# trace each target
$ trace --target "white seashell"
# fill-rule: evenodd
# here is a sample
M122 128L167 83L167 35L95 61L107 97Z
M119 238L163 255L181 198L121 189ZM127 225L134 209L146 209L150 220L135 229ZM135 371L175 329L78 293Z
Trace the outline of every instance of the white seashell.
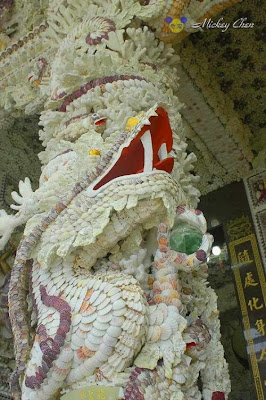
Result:
M104 315L99 315L98 313L97 321L100 323L104 324L110 322L112 318L112 314L110 311L109 313Z
M84 311L82 312L82 316L86 317L87 316L91 315L96 312L96 308L92 306L88 306L88 308Z
M97 307L99 305L102 303L104 303L104 301L106 298L106 294L103 293L102 292L94 302L93 305ZM107 305L109 302L108 300L108 302Z
M107 334L113 337L117 337L122 333L122 329L120 327L110 326L107 331Z
M81 322L79 326L79 328L83 331L88 332L92 329L93 325L91 323L87 324L85 324Z
M111 296L111 301L114 303L120 299L122 294L123 293L119 292Z
M70 367L72 363L72 359L70 362L66 363L61 360L62 359L58 359L55 361L55 365L59 368L62 369L66 369Z
M86 332L82 332L81 328L80 330L80 326L76 331L75 333L79 338L84 339L87 337L87 332L85 331Z
M97 328L93 327L90 332L90 334L97 337L101 337L105 335L106 331L104 330L98 330Z
M107 306L102 309L98 311L98 315L101 316L108 314L112 309L112 304L109 303Z
M111 324L105 323L103 323L99 322L98 317L93 323L93 325L96 329L101 330L102 330L106 331L110 325Z
M89 300L91 305L92 304L96 301L96 300L100 294L101 292L99 290L95 290L91 296Z
M124 300L120 299L121 300L117 300L113 305L113 310L118 310L126 306L124 305L126 304Z
M72 325L73 327L80 323L81 319L82 319L82 315L80 314L74 314L72 317Z
M98 351L103 353L107 355L108 356L110 356L112 353L113 352L113 348L108 346L104 343L102 343L99 348Z
M103 341L103 338L98 336L91 335L91 333L89 333L87 340L89 342L100 345ZM90 348L89 345L88 347Z
M116 294L121 292L121 289L117 287L112 287L108 293L106 294L111 297L112 296Z
M164 322L164 316L162 312L160 312L162 311L158 309L156 315L156 325L160 325L159 326Z
M107 378L111 377L114 372L114 370L109 364L105 364L105 365L101 367L101 371L103 375Z
M92 322L96 319L97 315L97 314L95 311L93 314L86 316L82 316L82 323L87 324Z
M114 310L113 312L113 316L122 316L126 314L124 313L128 310L125 308L121 308L118 310Z
M93 351L97 351L99 348L99 344L93 343L91 341L90 342L88 337L85 341L85 346L89 349Z
M112 317L110 324L113 326L124 327L122 326L125 320L126 319L122 316L118 317L120 316L116 316Z
M98 361L100 365L108 359L108 355L105 353L101 351L97 351L97 352L94 356L94 358Z
M110 336L107 334L103 337L102 342L105 344L110 347L112 347L116 345L118 339Z
M74 334L73 336L72 334L71 342L71 346L73 349L73 346L79 348L83 346L84 344L84 342L85 338L80 338L78 335Z
M109 362L112 366L116 361L121 359L121 355L120 354L115 352L115 353L111 355L108 359L108 364Z
M71 348L69 347L65 347L67 348L63 349L59 356L59 359L66 363L70 362L71 360L72 362L73 356L73 352Z
M110 300L111 302L110 297L106 297L106 299L104 300L98 305L97 310L101 310L101 309L106 307L110 302ZM106 296L105 293L104 296Z
M166 340L169 339L172 334L172 330L170 326L166 324L162 324L160 328L161 328L161 335L160 339L162 340Z
M80 298L76 300L75 303L70 302L70 306L72 307L73 311L74 312L78 312L80 309L83 302L83 300L84 299ZM72 305L73 303L73 307Z
M99 279L100 280L96 280L93 284L93 288L94 290L98 290L102 283L103 282Z

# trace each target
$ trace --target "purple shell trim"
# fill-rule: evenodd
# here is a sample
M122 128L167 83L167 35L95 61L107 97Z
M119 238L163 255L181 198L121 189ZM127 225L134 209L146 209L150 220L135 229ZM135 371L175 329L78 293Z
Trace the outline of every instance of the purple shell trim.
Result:
M101 21L107 23L107 29L108 30L104 31L104 26L103 29L101 31L101 36L100 36L95 39L91 38L91 34L88 34L86 38L86 43L90 45L96 45L100 43L104 39L108 39L108 33L116 30L116 26L114 22L111 20L107 18L98 17L95 17L91 18L91 21L95 20L96 21L103 20Z
M48 337L45 326L42 324L38 327L37 332L41 339L40 348L43 354L41 366L37 368L35 375L31 376L27 376L25 379L25 385L32 389L39 389L47 375L54 362L57 358L60 353L60 348L64 345L66 334L70 331L71 323L71 309L67 302L59 297L55 296L50 296L48 295L45 287L41 285L40 289L41 295L41 299L43 304L48 307L52 307L58 311L60 315L59 327L58 328L54 338Z
M77 99L88 92L88 91L97 87L101 85L104 85L108 83L112 83L121 80L123 80L121 81L133 79L134 80L141 80L145 81L145 79L139 76L131 75L115 75L117 76L112 76L96 79L89 82L88 82L79 89L78 89L67 96L59 108L57 108L57 111L64 112L66 111L66 107L76 99Z
M141 392L139 386L140 386L139 383L138 378L141 373L143 370L143 369L136 367L134 371L131 374L129 378L129 381L125 389L125 400L145 400L144 397L144 396Z

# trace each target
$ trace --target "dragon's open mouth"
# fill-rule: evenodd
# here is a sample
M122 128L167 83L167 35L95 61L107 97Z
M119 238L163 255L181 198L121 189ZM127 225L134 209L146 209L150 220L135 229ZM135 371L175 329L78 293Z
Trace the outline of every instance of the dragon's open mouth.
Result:
M96 184L93 189L95 191L99 189L103 186L117 178L144 173L150 173L160 170L171 174L174 164L174 160L172 157L168 157L168 153L172 150L173 142L172 132L169 121L167 112L161 107L156 109L157 116L149 117L150 125L143 125L140 131L127 146L123 147L120 151L120 156L112 166L108 170L104 176Z

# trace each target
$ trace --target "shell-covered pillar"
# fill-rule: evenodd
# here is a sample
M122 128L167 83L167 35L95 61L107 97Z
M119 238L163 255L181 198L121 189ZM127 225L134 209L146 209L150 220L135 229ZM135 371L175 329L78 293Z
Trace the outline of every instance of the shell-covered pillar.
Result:
M26 224L23 238L18 249L9 287L9 310L14 339L16 367L11 380L11 388L15 400L53 400L72 390L94 386L117 387L119 399L196 400L202 398L198 382L200 377L204 400L225 400L231 388L221 345L215 292L208 287L206 260L212 244L212 236L206 233L206 222L201 212L196 209L199 193L195 186L199 178L193 174L194 153L188 154L179 111L181 106L178 97L178 79L175 67L178 61L171 44L176 37L182 17L189 18L197 6L199 18L216 4L219 10L230 2L207 1L202 9L196 1L76 0L61 3L51 2L46 23L2 55L7 91L0 99L6 108L25 108L27 113L42 106L40 139L46 149L39 156L43 166L39 189L33 192L27 179L20 183L20 194L12 193L18 212L14 217L2 212L0 221L1 247L5 245L13 229L20 224ZM14 67L8 56L27 62L17 74L19 97L10 80Z

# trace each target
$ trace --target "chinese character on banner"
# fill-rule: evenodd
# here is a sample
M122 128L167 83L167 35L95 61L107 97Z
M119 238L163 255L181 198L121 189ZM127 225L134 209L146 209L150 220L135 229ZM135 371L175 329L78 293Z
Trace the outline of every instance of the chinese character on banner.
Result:
M247 272L246 274L245 281L245 285L244 287L246 288L252 286L257 286L258 284L253 277L253 273L251 272Z
M248 301L248 306L249 306L251 311L253 311L253 307L256 310L258 310L263 308L263 304L258 305L259 299L260 298L251 297L253 298Z
M80 392L80 399L82 400L86 400L87 398L86 390L85 392L84 390Z
M241 263L247 262L251 262L254 261L250 259L249 253L247 249L246 248L243 252L239 252L238 255L238 262Z
M265 335L265 325L263 319L258 319L255 324L257 328L257 330L261 335Z

